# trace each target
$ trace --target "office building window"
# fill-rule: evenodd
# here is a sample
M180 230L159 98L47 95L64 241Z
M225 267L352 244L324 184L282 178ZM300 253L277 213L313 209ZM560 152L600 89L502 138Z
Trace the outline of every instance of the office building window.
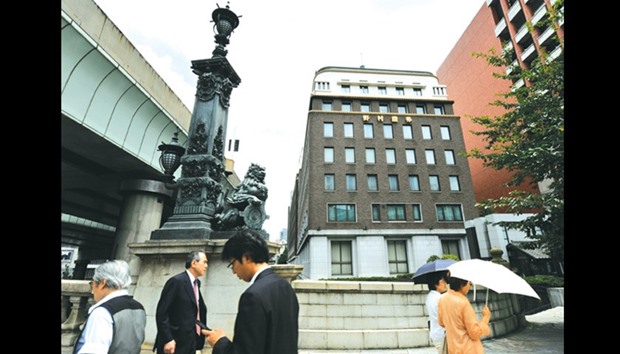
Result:
M324 150L324 162L327 163L333 163L334 161L334 148L332 147L325 147Z
M453 150L444 150L444 153L447 166L448 165L455 165L455 155Z
M378 87L379 94L383 95L387 95L387 88L385 87Z
M410 175L408 176L409 182L409 186L411 191L420 191L419 175Z
M328 90L330 89L330 85L329 82L316 82L315 85L315 89L318 90L324 90L322 91Z
M405 96L403 95L405 95L405 91L403 87L397 87L395 88L397 95Z
M396 164L396 153L394 148L387 148L386 151L386 160L387 164Z
M351 241L331 241L331 272L332 276L353 275L352 266L352 250Z
M364 138L374 138L374 136L373 125L369 123L364 123L363 127L364 129Z
M406 155L406 160L407 164L416 164L415 149L405 149Z
M429 125L423 125L421 126L422 132L422 136L424 140L431 140L432 138L431 126Z
M450 126L440 126L440 128L441 136L442 140L451 140Z
M333 174L325 174L324 177L324 186L325 190L331 191L335 190L335 175Z
M436 95L445 96L446 94L446 92L445 87L433 87L433 94Z
M458 176L454 175L450 175L452 176L449 176L450 186L450 190L453 191L459 191L461 190Z
M360 86L360 92L364 94L368 94L369 93L368 86Z
M323 128L324 137L333 137L333 123L331 122L324 122L323 126L324 130Z
M456 255L459 259L463 259L462 258L460 251L458 240L447 240L443 239L445 240L441 240L441 242L443 254L449 254Z
M370 112L370 103L368 103L362 102L360 106L360 111L363 112Z
M426 114L426 110L425 105L421 105L420 104L416 105L416 113L419 114Z
M402 126L403 134L404 139L408 140L412 140L413 138L413 129L411 125L407 124L406 124Z
M388 180L389 190L392 191L399 191L399 186L398 175L388 175Z
M388 113L389 111L389 107L387 103L380 103L379 106L379 112L384 113Z
M425 151L426 161L428 165L432 165L436 164L435 153L433 149L425 149Z
M354 204L328 204L328 221L333 222L339 222L341 221L352 222L356 221L356 209Z
M405 104L398 104L397 107L397 112L400 113L408 113L407 105Z
M348 163L355 163L355 148L351 147L347 147L346 149L345 147L345 162Z
M422 221L421 206L420 204L412 204L413 218L414 221L416 222L420 222Z
M353 191L357 190L356 175L354 174L346 174L346 189L349 191Z
M343 128L344 126L344 137L349 138L350 138L354 137L354 133L353 128L354 127L353 123L344 123Z
M383 127L384 138L387 139L393 139L393 126L390 124L384 124Z
M430 189L432 191L440 191L439 175L429 175L429 179Z
M437 221L463 221L463 218L460 204L437 204L436 207Z
M323 101L322 106L322 110L325 111L331 111L332 109L332 102L330 101Z
M366 163L369 164L375 164L376 162L375 148L367 148L365 149L366 155Z
M344 93L348 93L352 92L350 90L350 85L342 85L341 88L341 92Z
M367 176L368 190L371 191L378 191L378 179L376 174L370 174L368 175Z
M437 105L435 105L434 108L434 114L438 115L442 115L444 114L444 110L443 106Z
M415 96L422 96L422 89L420 88L413 88L414 97Z
M387 241L388 251L389 272L394 275L399 274L408 274L408 265L406 247L406 241L402 240L396 240L392 241Z
M350 102L342 102L341 109L342 111L347 112L351 112L352 110L352 106Z
M371 208L372 216L372 220L373 222L377 222L381 220L380 215L380 205L378 204L372 204Z
M405 209L405 205L401 204L388 204L387 207L387 220L390 221L406 221Z

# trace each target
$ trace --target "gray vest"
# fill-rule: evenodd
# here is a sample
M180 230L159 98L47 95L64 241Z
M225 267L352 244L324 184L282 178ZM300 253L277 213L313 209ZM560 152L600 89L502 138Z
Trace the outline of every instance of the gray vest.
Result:
M141 349L141 344L144 342L145 336L146 314L143 305L128 295L116 297L106 302L100 306L109 311L113 319L113 339L108 354L139 354ZM74 353L77 352L78 339Z

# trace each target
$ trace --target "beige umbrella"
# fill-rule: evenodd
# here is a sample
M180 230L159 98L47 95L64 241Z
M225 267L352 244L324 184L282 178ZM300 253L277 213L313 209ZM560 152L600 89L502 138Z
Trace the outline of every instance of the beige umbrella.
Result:
M488 302L488 288L498 293L510 293L528 296L540 299L538 295L530 285L521 277L506 267L489 261L485 261L478 259L471 259L457 262L449 266L450 276L471 281L474 285L474 300L475 298L475 289L476 284L482 285L487 288L487 293L486 302Z

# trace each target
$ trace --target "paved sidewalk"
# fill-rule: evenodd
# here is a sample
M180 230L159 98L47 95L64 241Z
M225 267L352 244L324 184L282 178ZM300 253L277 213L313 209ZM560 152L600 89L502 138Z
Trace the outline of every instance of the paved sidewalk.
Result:
M522 329L499 338L495 338L482 341L485 352L485 354L523 354L527 353L546 354L555 354L564 353L564 308L560 306L525 317L528 323L526 327ZM423 348L392 350L301 350L297 354L438 354L434 347L425 347Z

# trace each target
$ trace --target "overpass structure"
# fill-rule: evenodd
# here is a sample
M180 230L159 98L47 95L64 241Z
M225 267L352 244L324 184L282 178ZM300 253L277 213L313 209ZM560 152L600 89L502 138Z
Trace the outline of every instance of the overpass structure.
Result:
M159 164L159 144L170 141L175 132L179 132L179 143L185 146L191 117L190 111L122 33L92 0L62 0L61 17L61 245L79 248L78 260L127 258L126 243L143 241L152 229L159 227L163 216L172 212L174 191L165 187L163 172ZM73 274L79 279L81 274Z

